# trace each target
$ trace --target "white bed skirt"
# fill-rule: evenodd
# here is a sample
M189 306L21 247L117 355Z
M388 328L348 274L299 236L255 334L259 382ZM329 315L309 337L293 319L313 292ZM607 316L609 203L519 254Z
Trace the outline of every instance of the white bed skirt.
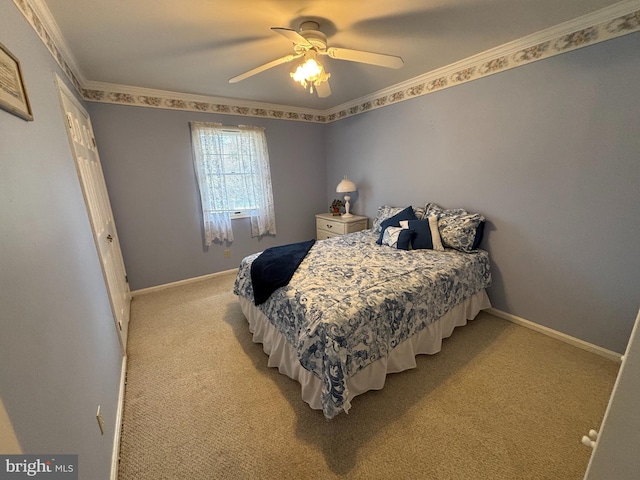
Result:
M492 307L484 289L459 304L442 317L394 348L387 357L377 360L346 380L348 395L344 407L345 412L349 411L351 399L369 390L378 390L383 388L387 374L399 372L416 367L415 357L420 354L435 354L441 350L442 339L451 336L455 327L466 325L467 321L474 319L481 310ZM321 395L322 385L321 380L312 373L301 366L296 350L290 346L283 335L274 327L263 313L249 300L240 296L239 301L242 310L249 323L249 329L253 334L253 342L262 343L264 352L269 356L268 367L278 367L279 372L299 382L302 387L302 398L311 408L321 410Z

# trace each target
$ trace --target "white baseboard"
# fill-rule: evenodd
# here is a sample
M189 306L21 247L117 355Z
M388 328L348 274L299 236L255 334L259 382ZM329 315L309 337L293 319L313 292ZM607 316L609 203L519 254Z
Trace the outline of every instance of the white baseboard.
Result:
M110 480L118 480L119 460L120 444L122 428L125 388L126 388L126 377L127 357L123 355L122 363L120 384L118 401L118 405L116 413L114 433L112 459L111 475Z
M563 333L511 314L492 307L484 310L495 316L536 331L543 334L582 349L614 361L620 364L622 355L618 353L590 343L584 341Z
M133 297L138 296L155 292L174 287L207 280L216 277L224 275L233 273L237 273L238 269L237 268L205 275L191 278L169 283L151 287L135 290L130 292L132 298Z

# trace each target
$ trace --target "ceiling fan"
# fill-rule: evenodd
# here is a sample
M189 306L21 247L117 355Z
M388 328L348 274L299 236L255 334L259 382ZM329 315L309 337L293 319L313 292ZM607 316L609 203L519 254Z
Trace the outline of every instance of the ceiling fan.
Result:
M317 56L327 56L331 58L368 64L397 69L404 64L402 57L377 53L327 46L327 37L319 29L319 24L314 21L303 21L300 26L299 31L283 27L270 27L273 31L282 35L293 42L294 54L290 54L267 63L234 77L230 79L228 83L236 83L257 74L279 65L304 57L304 61L290 76L305 88L309 87L311 94L314 86L319 97L323 98L332 94L328 81L331 74L324 71L322 64L317 60Z

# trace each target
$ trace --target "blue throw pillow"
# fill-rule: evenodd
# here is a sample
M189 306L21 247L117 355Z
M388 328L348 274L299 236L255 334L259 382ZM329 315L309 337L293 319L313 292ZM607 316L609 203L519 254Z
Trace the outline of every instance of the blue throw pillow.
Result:
M403 229L400 233L398 237L397 245L397 249L409 250L411 241L415 232L413 229Z
M381 222L380 226L381 230L380 235L377 241L378 244L381 245L385 229L390 226L396 227L400 227L400 221L408 220L416 220L417 218L411 205L406 208L395 215Z
M433 249L433 244L429 220L424 220L410 220L408 223L409 228L414 230L415 234L412 240L412 249Z
M413 229L389 226L384 230L381 242L381 245L386 245L396 249L409 250L412 237L414 233Z
M485 221L482 221L478 226L476 232L476 233L473 244L472 249L478 249L482 240L485 225Z

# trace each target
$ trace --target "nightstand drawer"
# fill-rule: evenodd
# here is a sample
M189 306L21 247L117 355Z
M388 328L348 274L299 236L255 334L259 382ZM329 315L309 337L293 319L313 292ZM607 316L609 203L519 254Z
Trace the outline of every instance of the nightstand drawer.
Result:
M350 217L338 216L334 216L330 214L316 214L316 236L317 240L323 240L329 238L363 230L367 228L368 218L363 216L354 215Z
M324 218L316 218L316 227L318 232L322 231L331 236L344 234L348 233L347 228L349 224L347 223L336 220Z
M334 234L336 233L325 231L327 230L323 230L317 229L316 234L317 240L324 240L335 236L339 236L339 234Z
M367 224L368 222L367 218L366 218L359 220L350 222L346 224L346 229L345 233L351 233L359 231L364 230L367 228Z

